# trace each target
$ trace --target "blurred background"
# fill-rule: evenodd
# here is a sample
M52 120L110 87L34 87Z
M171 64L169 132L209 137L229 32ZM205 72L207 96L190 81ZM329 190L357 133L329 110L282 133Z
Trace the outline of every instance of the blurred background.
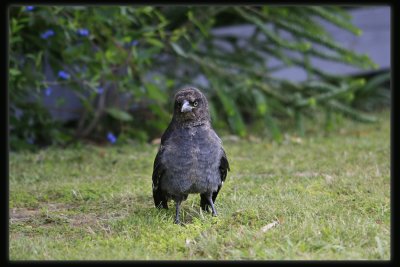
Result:
M51 145L67 146L84 142L115 145L137 142L157 143L172 117L172 98L176 90L189 85L197 87L207 95L214 127L219 134L239 138L260 138L282 143L286 132L291 131L300 137L316 131L329 132L339 125L341 120L348 119L369 123L375 122L374 112L390 107L390 8L383 6L348 7L330 6L142 6L11 6L9 10L9 137L11 150L37 149Z

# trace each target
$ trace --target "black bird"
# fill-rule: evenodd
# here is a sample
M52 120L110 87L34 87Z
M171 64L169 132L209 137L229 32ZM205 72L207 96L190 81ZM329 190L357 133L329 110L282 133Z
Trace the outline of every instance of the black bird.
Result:
M152 178L152 186L154 202L156 207L168 209L168 200L173 199L176 205L176 212L175 223L180 224L179 214L181 202L187 199L189 193L200 193L200 206L205 212L211 207L213 217L217 215L214 203L223 183L226 178L229 165L221 140L212 128L207 99L201 91L192 87L179 90L175 95L174 100L174 111L172 120L161 138L161 143L154 162Z

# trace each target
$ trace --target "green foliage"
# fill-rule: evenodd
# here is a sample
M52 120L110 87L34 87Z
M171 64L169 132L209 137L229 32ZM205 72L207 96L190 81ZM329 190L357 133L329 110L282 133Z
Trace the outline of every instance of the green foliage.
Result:
M361 55L344 48L319 25L317 17L359 36L362 32L351 23L351 18L342 8L325 6L284 7L264 6L216 6L212 7L198 6L166 6L162 7L144 6L39 6L32 8L12 6L9 10L9 29L10 43L9 64L10 140L12 149L50 144L64 144L80 138L106 139L107 133L111 131L124 140L137 139L145 141L160 136L170 120L171 108L171 97L176 89L188 84L192 84L204 90L210 100L211 113L216 127L221 130L225 128L240 136L247 136L250 123L260 123L264 125L272 138L278 142L282 141L282 119L294 119L299 130L304 119L312 119L316 113L330 112L349 115L353 118L365 121L373 121L372 117L361 113L358 98L368 98L375 82L369 85L350 78L336 77L314 67L309 57L316 57L367 69L377 67L366 55ZM59 86L70 89L81 102L83 109L77 122L67 130L65 125L56 121L42 103ZM282 64L279 68L298 66L305 68L308 74L307 82L292 85L288 80L272 78L271 74L275 69L265 63L272 57L280 60ZM215 27L230 26L240 24L252 24L256 29L250 38L217 36L211 32ZM55 109L68 109L66 99L55 99ZM204 87L193 81L202 73L210 84ZM55 78L50 78L44 71L48 63L51 67ZM217 42L226 42L232 49L221 49ZM29 126L33 119L36 127ZM287 33L293 37L288 40ZM298 57L293 52L304 56Z
M390 89L389 91L390 86L390 82L391 72L384 72L374 77L369 79L368 80L365 86L360 90L358 90L354 96L354 100L352 106L362 110L368 111L372 111L378 108L386 108L390 106L391 94Z
M108 113L113 117L118 120L125 121L132 121L132 116L128 113L124 111L114 108L110 108L106 109L107 114Z

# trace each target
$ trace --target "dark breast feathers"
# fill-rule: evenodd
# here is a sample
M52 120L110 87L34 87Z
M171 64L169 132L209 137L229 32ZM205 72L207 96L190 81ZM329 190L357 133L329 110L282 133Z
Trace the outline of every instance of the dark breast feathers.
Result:
M161 158L161 163L167 168L161 181L161 188L169 197L173 199L182 195L193 193L215 192L222 183L222 179L219 170L220 162L223 152L220 140L213 130L207 129L207 126L202 125L197 127L179 129L175 131L165 143L163 154ZM180 142L180 140L186 140L186 142Z

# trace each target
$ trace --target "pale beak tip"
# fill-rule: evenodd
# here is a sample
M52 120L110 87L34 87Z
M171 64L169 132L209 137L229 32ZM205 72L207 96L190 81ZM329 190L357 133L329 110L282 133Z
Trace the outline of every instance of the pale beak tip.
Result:
M182 106L181 111L182 113L191 111L193 107L191 106L190 106L189 102L185 100Z

